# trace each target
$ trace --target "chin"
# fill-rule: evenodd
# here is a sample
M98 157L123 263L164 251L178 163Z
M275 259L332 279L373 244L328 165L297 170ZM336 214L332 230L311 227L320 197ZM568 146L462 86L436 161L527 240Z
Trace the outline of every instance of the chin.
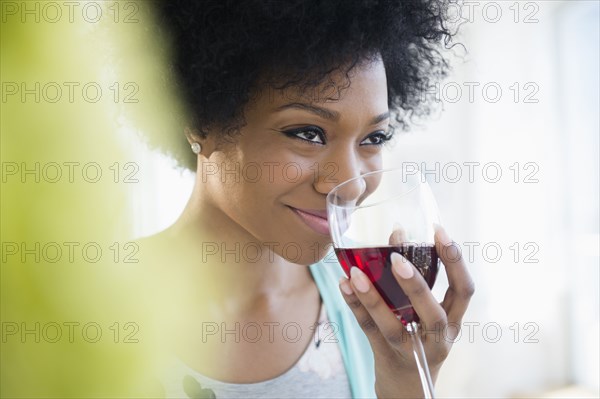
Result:
M274 249L277 254L289 262L301 265L310 265L319 261L324 258L329 251L332 245L331 240L328 236L324 236L320 235L312 239L294 240L290 240L286 242L282 240L279 243Z

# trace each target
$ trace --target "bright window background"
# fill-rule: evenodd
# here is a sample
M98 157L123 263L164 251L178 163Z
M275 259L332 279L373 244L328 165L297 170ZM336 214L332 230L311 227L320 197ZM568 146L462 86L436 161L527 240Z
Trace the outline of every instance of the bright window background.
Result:
M599 391L599 194L599 48L599 3L595 1L503 1L499 2L471 2L470 9L463 5L460 15L466 19L459 39L469 49L463 60L455 62L454 73L437 90L444 111L396 141L386 160L388 166L409 162L423 164L439 204L445 227L462 248L478 290L464 319L463 332L444 367L436 386L440 397L567 397L597 396ZM143 164L141 182L131 189L131 204L135 236L152 234L171 224L184 206L193 186L193 174L177 171L169 160L141 149L137 151L137 161ZM446 282L442 274L435 291L440 296Z

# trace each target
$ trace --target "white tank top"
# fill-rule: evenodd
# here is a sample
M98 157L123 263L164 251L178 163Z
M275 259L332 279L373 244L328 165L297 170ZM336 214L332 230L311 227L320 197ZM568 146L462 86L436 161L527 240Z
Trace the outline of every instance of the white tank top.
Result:
M221 382L205 376L195 371L178 359L174 363L162 380L166 398L190 398L194 399L207 398L223 399L228 398L352 398L350 386L341 355L334 333L337 332L329 322L324 304L321 301L320 315L313 339L299 360L289 369L281 375L272 379L255 383L243 384Z

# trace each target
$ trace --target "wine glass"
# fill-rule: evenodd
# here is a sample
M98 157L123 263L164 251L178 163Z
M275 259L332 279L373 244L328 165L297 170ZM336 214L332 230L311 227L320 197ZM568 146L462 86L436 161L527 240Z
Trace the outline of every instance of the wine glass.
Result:
M393 252L398 252L410 261L419 271L426 281L429 287L433 287L439 267L439 261L434 242L434 226L439 223L438 208L430 188L420 172L410 165L399 168L373 171L343 182L334 188L327 196L327 211L330 230L336 255L346 274L350 278L350 267L358 267L366 274L388 306L405 327L412 341L413 352L418 369L425 397L433 399L434 389L419 332L419 318L407 297L392 274L390 257Z

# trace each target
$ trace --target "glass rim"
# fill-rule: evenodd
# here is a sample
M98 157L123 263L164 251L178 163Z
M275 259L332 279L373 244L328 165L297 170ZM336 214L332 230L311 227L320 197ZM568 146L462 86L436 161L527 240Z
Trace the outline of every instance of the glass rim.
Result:
M422 185L428 183L425 181L419 180L419 182L405 192L398 194L377 202L363 205L341 205L333 203L330 199L333 195L333 193L340 189L341 187L354 181L371 175L380 174L387 172L393 172L402 171L405 167L396 167L394 168L382 169L369 172L363 174L347 180L337 185L327 194L326 201L326 207L333 207L345 209L359 209L379 205L385 202L393 200L407 195L417 189ZM417 169L416 172L422 177L421 169Z

